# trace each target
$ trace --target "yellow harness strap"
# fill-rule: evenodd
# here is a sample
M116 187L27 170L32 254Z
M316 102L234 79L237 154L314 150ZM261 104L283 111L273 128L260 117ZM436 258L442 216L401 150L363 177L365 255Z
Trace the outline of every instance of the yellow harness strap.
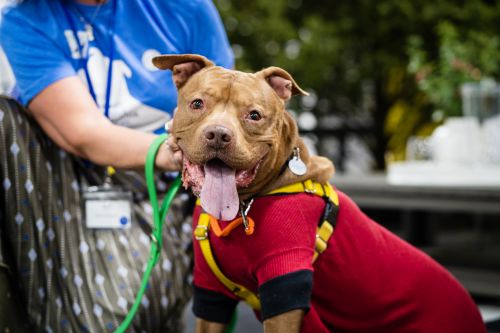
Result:
M339 203L338 195L330 184L322 184L314 182L310 180L293 184L271 191L265 195L277 195L299 193L305 192L319 196L323 198L327 201L327 207L325 209L324 220L319 224L316 235L315 251L313 257L313 264L320 254L326 250L329 240L333 234L336 221L329 221L328 219L336 219L336 213L331 214L333 209L335 213ZM205 213L201 213L196 227L194 231L195 239L199 242L202 253L210 269L219 280L223 284L237 296L243 300L256 310L260 310L261 306L259 297L254 293L243 286L233 282L225 276L219 268L213 255L210 244L208 235L208 231L210 227L210 216ZM201 205L198 199L196 204Z
M212 271L222 284L223 284L236 295L245 301L255 310L260 310L260 302L259 297L243 286L233 282L225 276L219 268L216 262L212 252L208 236L208 231L210 224L210 216L205 213L201 213L198 224L194 231L195 239L199 241L201 250L206 261Z

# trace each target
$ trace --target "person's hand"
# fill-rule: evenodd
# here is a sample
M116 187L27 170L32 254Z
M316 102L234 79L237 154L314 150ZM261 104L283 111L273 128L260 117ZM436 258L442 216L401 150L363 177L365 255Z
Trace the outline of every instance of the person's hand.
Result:
M164 144L160 148L157 155L155 163L158 168L165 171L180 171L182 168L183 156L182 152L176 142L176 139L171 135Z

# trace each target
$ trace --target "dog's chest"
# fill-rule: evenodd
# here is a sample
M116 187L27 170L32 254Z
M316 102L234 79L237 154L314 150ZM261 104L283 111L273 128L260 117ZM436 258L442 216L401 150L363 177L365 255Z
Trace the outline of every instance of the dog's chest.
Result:
M256 291L259 285L272 278L300 269L310 269L314 250L316 228L324 207L324 201L317 196L301 193L302 194L271 196L260 198L255 200L248 214L255 222L255 229L253 235L246 235L242 224L225 237L216 237L213 232L209 232L209 238L212 251L219 267L226 276L236 282ZM201 252L199 244L195 244L195 265L201 265L207 267ZM195 228L201 210L198 206L193 218ZM225 227L227 222L220 222L221 229ZM207 274L214 274L208 270Z

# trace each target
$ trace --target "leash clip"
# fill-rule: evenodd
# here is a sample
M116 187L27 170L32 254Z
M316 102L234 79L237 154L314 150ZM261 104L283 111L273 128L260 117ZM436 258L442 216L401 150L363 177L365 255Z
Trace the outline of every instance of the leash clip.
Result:
M247 203L249 204L245 204L242 200L240 203L240 212L246 233L249 229L249 223L247 217L247 215L253 203L254 199L253 198Z

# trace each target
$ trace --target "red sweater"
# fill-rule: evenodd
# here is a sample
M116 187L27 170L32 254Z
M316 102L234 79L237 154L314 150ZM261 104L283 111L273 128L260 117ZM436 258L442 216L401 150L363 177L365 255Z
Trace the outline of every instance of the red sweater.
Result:
M486 331L478 310L468 293L450 273L424 253L410 245L370 219L343 193L338 192L340 201L336 230L329 241L327 250L321 254L313 267L312 260L316 229L324 207L324 202L320 197L304 193L289 195L261 197L255 200L249 214L255 220L255 233L247 237L242 227L237 228L226 238L218 238L210 232L210 241L214 255L221 269L227 277L255 292L264 283L283 275L301 270L314 270L314 280L310 310L305 317L301 332L366 332L481 333ZM231 298L236 298L213 274L204 259L198 243L194 240L195 258L194 283L196 287L213 291ZM201 208L197 207L193 217L195 227Z

